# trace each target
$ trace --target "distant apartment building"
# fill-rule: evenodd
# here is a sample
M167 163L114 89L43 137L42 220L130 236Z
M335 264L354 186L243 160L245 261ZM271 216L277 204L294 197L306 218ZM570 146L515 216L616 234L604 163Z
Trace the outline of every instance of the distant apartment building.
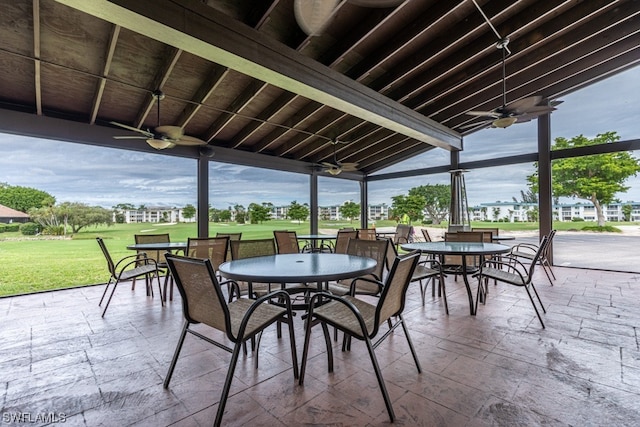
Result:
M318 206L318 215L321 220L336 221L344 220L348 219L343 217L340 212L341 205L335 205L331 206ZM388 218L389 206L385 204L380 204L378 205L369 205L368 207L367 216L369 220L383 220ZM283 220L287 218L288 206L273 206L271 212L271 219ZM346 200L343 204L347 202Z
M125 223L164 223L187 222L197 222L197 216L192 218L187 219L183 217L181 208L153 207L149 207L144 209L140 209L122 210L114 213L114 222L116 214L123 214Z
M535 216L538 205L534 203L500 202L484 203L471 208L472 220L482 221L523 222L532 220ZM592 203L585 202L572 204L564 203L553 205L553 219L557 221L571 221L577 219L587 221L597 221L597 216L595 207ZM631 206L630 221L640 221L640 203L636 202L616 202L608 205L603 205L603 210L606 221L623 221L625 216L624 213L624 206L627 205Z

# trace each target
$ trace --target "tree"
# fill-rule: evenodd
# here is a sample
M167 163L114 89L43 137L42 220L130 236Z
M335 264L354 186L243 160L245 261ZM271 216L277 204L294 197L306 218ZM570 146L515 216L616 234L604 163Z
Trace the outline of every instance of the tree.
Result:
M261 205L256 203L251 203L248 208L248 213L251 224L259 224L263 222L271 220L271 211L273 207L273 204L268 202L263 202Z
M431 220L433 224L439 224L447 218L451 200L451 192L450 185L446 184L436 184L434 185L425 185L412 188L409 191L409 196L418 195L424 197L425 201L424 209Z
M307 219L309 215L309 209L307 204L298 204L297 201L293 201L288 208L287 217L299 223Z
M640 163L628 152L619 152L558 159L552 163L552 190L554 197L569 197L589 200L595 207L597 216L598 226L605 226L605 217L602 206L611 203L617 193L627 191L629 187L623 185L627 178L634 176L640 171ZM604 132L591 139L581 135L568 139L561 137L555 139L552 150L556 150L615 143L621 138L615 132ZM537 162L536 165L536 172L527 177L529 184L533 191L537 192Z
M499 217L500 213L500 208L498 207L494 207L493 209L492 207L492 212L494 221L497 221Z
M352 222L352 220L360 216L360 205L352 201L348 201L339 207L339 211L342 217L347 218Z
M238 224L244 224L245 222L246 217L246 213L245 209L243 205L236 204L234 207L235 215L235 219Z
M72 234L78 233L82 228L93 225L96 226L101 224L112 225L112 211L98 206L90 206L82 203L72 202L66 202L59 205L40 208L33 208L28 212L34 222L39 223L42 227L44 232L50 234L67 234L67 227L71 227Z
M49 206L53 206L55 203L55 197L44 191L28 187L16 186L12 186L6 183L0 183L0 204L5 206L25 213L34 208L39 208Z
M196 208L191 204L187 204L182 210L182 216L186 219L190 219L195 217L196 213Z
M425 207L425 200L424 196L416 194L406 196L402 195L392 196L392 205L394 213L397 217L401 217L406 214L409 217L410 221L418 221L423 219L423 210Z
M219 212L219 215L220 221L227 222L228 222L231 220L232 216L232 211L228 209L224 209Z
M622 206L622 212L624 219L624 221L631 221L631 217L632 211L633 209L631 205L627 204L626 204Z

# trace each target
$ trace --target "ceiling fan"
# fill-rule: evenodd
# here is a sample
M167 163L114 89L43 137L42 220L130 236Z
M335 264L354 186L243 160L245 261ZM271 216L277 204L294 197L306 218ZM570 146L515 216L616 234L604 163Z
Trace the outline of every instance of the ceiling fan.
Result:
M330 141L333 147L333 157L332 162L321 162L320 164L323 168L324 171L334 176L338 175L343 171L347 172L356 171L359 163L341 162L337 160L336 149L337 144L347 144L347 142L341 142L334 138Z
M516 123L527 122L539 116L550 112L556 110L555 106L559 105L563 101L554 101L544 104L542 96L533 96L517 100L510 103L506 103L506 73L505 61L506 57L509 52L507 46L509 42L509 38L503 38L496 43L496 47L502 50L502 106L490 111L470 111L465 113L472 116L487 117L485 121L471 123L461 126L461 128L473 128L480 129L488 127L499 128L506 128Z
M160 127L160 102L165 96L163 92L159 90L155 90L152 95L157 104L157 118L158 124L152 131L148 129L146 130L135 128L135 127L112 121L111 124L139 133L142 135L126 136L114 136L113 139L144 139L152 147L159 150L173 147L177 145L190 146L198 146L207 145L207 142L195 137L184 135L184 131L182 127L165 125Z
M294 5L294 12L297 23L306 34L311 36L320 34L329 23L337 7L341 0L295 0ZM393 7L401 3L406 0L346 0L350 3L366 7L375 7L380 8Z

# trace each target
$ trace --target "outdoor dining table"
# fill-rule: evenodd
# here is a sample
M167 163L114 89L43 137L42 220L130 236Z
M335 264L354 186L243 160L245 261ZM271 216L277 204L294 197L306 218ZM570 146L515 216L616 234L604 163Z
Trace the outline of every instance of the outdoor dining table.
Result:
M466 256L478 256L482 257L507 253L511 250L510 246L494 243L468 242L451 242L441 241L437 242L419 242L400 245L404 251L412 251L417 250L423 253L434 255L441 257L448 255L457 255L461 256L462 264L461 274L467 291L470 307L470 314L475 315L475 307L467 270L466 261Z
M160 243L141 243L128 245L127 249L131 250L150 251L185 251L187 248L187 242L162 242Z
M288 283L316 283L318 287L314 290L320 291L324 289L323 284L330 281L353 278L373 272L376 266L376 261L372 258L342 254L328 253L300 253L296 254L279 254L228 261L219 265L219 272L224 278L251 283L280 283L283 288ZM305 304L294 307L298 309L307 309ZM250 295L253 290L249 288Z

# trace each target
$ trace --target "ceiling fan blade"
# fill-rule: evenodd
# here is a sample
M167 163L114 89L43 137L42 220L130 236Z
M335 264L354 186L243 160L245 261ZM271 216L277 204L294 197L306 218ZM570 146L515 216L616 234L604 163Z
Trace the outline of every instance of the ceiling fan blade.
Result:
M466 124L459 126L457 126L461 129L466 129L475 128L480 129L486 127L487 127L493 122L493 118L492 120L487 120L479 122L475 122Z
M154 136L151 132L131 126L113 121L111 121L110 124L135 132L139 133L146 136L147 138L151 138Z
M311 36L320 34L330 21L336 7L340 0L295 0L294 5L294 12L297 23L306 34Z
M491 117L496 118L500 117L500 113L499 113L495 111L469 111L465 113L465 114L473 116L487 117Z
M340 167L343 171L348 172L356 171L358 170L357 166L353 165L344 165Z
M207 142L198 138L186 135L183 135L182 137L173 141L175 144L185 146L196 146L207 145Z
M542 102L542 96L533 96L531 97L523 98L512 102L507 104L505 110L511 113L520 114L524 113L528 110L537 106Z
M329 168L338 168L339 166L339 165L328 162L320 162L320 165Z
M377 8L383 8L394 7L398 5L405 0L348 0L348 2L357 5L366 7Z
M184 134L183 128L176 126L170 126L164 125L166 126L159 126L155 128L155 131L160 134L166 135L170 139L176 140L181 139Z

